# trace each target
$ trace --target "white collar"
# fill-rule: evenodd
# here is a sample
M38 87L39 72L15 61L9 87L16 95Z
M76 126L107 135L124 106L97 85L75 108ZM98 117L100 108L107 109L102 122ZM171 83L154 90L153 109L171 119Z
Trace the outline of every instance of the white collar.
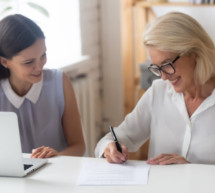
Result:
M26 95L21 97L16 94L11 87L10 83L9 83L8 79L2 80L1 83L2 88L6 96L12 105L19 109L23 103L25 99L25 98L29 100L33 103L35 104L38 100L38 98L39 98L43 83L43 75L42 78L40 82L33 84L30 90L28 91Z

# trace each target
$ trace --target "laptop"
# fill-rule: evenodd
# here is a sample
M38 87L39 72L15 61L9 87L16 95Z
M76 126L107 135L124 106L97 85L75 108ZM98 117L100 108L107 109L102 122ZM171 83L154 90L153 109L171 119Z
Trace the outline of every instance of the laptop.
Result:
M0 176L22 177L23 177L39 168L47 163L48 159L41 159L23 158L20 139L18 122L17 115L13 112L0 112Z

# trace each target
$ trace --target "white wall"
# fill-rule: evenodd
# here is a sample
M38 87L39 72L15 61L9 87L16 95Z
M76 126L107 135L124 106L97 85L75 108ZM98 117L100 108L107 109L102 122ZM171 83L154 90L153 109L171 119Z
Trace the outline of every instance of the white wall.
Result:
M101 78L102 77L101 72L101 39L100 35L101 31L100 26L100 5L99 0L79 0L80 4L80 26L81 30L82 48L82 55L86 55L90 57L89 58L88 64L93 66L87 74L88 78L92 81L93 85L93 93L94 101L91 110L91 114L88 114L89 118L93 118L94 124L94 129L89 124L87 130L92 129L86 133L91 135L86 137L91 139L90 146L91 146L90 150L89 155L93 156L93 150L96 144L101 137L103 132L102 133L103 127L103 116L102 110L103 112L102 105L103 99L102 92L103 88Z
M102 104L101 108L100 115L101 116L97 115L99 124L99 119L101 118L103 122L99 126L101 129L101 136L106 133L109 129L108 128L109 125L117 126L123 119L123 95L122 72L121 56L120 25L120 1L116 0L80 0L80 8L81 12L80 16L81 22L81 29L82 47L83 55L89 55L91 59L91 62L95 63L100 74L100 77L97 77L97 80L100 85L100 95L102 100ZM97 102L100 104L100 101Z
M79 0L80 2L80 18L82 46L82 54L84 55L88 55L93 59L95 63L99 65L100 63L100 46L101 48L100 39L100 13L99 0Z
M101 87L100 92L102 101L101 112L100 116L96 115L103 120L102 125L99 125L101 129L101 136L106 133L109 129L108 128L109 125L117 126L123 119L124 110L123 109L123 95L122 72L121 56L120 25L120 1L116 0L80 0L80 8L81 12L80 16L81 22L81 29L82 47L83 55L89 55L92 61L91 62L95 63L101 76L97 79Z
M102 53L101 57L102 61L102 68L103 90L103 96L104 104L103 108L104 126L105 129L108 130L108 125L118 126L123 119L124 110L123 109L123 95L122 72L121 52L120 21L120 0L100 0L101 12L101 38L102 48L101 46Z
M168 6L167 7L163 6L161 7L158 6L153 8L154 12L155 12L156 16L160 16L168 12L175 11L183 12L184 13L188 14L196 19L206 30L214 42L215 42L215 24L214 26L215 20L215 6L207 6L197 7L199 6L190 7L176 6L178 7L170 6L172 7Z

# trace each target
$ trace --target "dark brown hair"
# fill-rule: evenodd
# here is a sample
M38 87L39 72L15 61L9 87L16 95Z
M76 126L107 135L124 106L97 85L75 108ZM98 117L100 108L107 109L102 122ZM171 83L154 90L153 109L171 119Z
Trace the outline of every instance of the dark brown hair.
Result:
M34 22L28 18L22 15L18 14L14 14L6 17L0 21L0 57L3 57L9 59L16 55L21 51L27 48L35 43L38 38L45 38L44 34L39 26ZM10 77L10 70L6 68L0 63L0 80L6 78Z

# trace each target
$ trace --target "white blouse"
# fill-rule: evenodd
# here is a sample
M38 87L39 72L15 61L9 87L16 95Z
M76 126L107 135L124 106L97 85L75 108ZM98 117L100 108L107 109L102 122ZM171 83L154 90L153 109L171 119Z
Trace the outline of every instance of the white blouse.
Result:
M176 93L174 89L167 79L166 81L161 80L155 80L152 85L141 98L132 112L126 116L125 120L117 127L116 126L115 131L119 141L126 146L130 152L135 152L145 143L148 138L150 138L149 151L148 158L151 158L162 153L175 154L181 155L191 162L194 163L215 164L215 88L211 95L205 99L192 115L193 116L189 117L185 104L183 93ZM113 141L110 133L109 133L101 139L97 145L95 152L96 157L101 157L107 144Z

